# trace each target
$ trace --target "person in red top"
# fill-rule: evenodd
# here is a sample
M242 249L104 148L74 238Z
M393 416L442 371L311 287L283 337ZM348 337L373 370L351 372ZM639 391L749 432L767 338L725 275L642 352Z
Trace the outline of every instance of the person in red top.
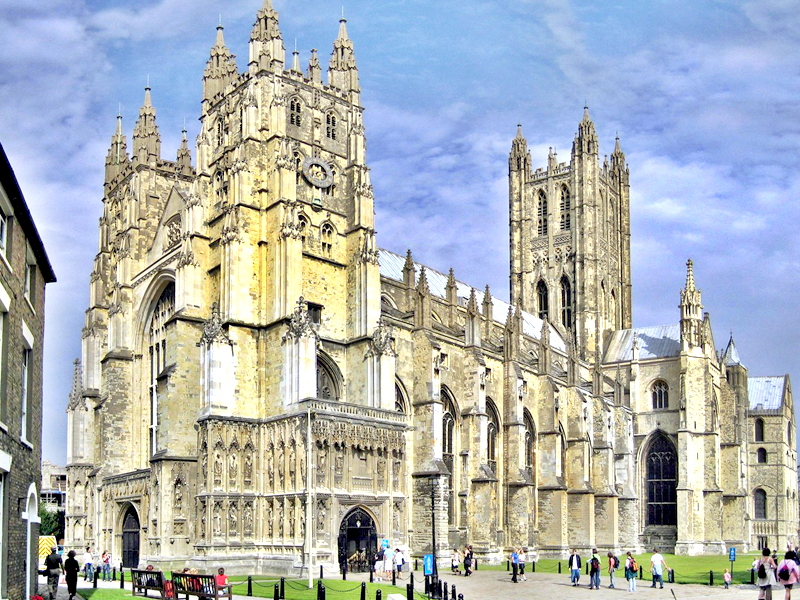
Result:
M225 591L222 588L229 585L228 578L225 574L224 568L219 568L218 573L215 577L217 589L218 589L218 594L225 595Z

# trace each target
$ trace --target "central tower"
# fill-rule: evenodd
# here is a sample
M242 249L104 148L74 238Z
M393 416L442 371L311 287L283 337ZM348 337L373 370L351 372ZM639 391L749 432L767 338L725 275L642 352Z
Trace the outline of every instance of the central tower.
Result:
M559 163L551 146L546 168L532 169L527 143L519 125L509 158L510 247L510 292L511 302L561 328L575 343L581 358L591 360L602 355L605 340L611 331L631 327L629 171L618 138L610 160L607 155L600 165L595 127L586 107L574 139L569 163Z

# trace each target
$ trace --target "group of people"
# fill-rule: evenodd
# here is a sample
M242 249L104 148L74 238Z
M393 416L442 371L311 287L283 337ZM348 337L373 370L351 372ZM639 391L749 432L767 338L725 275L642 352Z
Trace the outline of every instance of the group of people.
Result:
M472 574L474 563L474 556L471 544L466 546L462 552L458 548L454 548L453 554L451 560L451 572L458 575L462 575L460 568L463 561L464 571L464 576L468 576Z
M99 560L99 563L95 563L95 559L90 546L87 546L82 558L82 568L84 572L84 580L93 581L95 570L99 570L103 581L112 581L111 566L111 555L106 549L102 554Z
M520 579L527 582L527 578L525 574L525 567L527 559L526 554L526 549L519 547L513 549L510 555L510 559L512 570L512 577L511 581L514 583L518 583Z
M783 585L785 590L785 600L790 600L793 585L800 581L800 566L797 553L790 542L784 558L778 563L768 547L763 548L761 556L754 561L752 566L757 576L756 584L759 589L758 600L772 600L772 586L776 583Z
M640 567L631 552L628 551L625 556L624 564L613 552L607 552L607 572L609 579L609 588L616 588L616 573L618 569L624 568L624 575L628 585L628 592L636 591ZM670 571L663 556L655 548L651 560L652 586L653 589L658 583L663 590L663 574ZM600 588L600 576L603 569L602 562L596 548L593 548L589 561L589 573L590 577L589 588L596 590ZM582 560L576 548L568 560L571 584L578 587L581 574Z
M73 600L76 594L78 575L82 567L75 558L76 554L74 550L69 551L67 559L62 562L62 557L58 554L57 547L52 547L51 552L45 559L45 573L47 577L47 584L49 600L56 600L59 579L63 573L66 581L70 600Z
M392 549L381 547L375 555L374 566L373 568L378 582L391 579L393 570L399 578L405 563L405 554L398 548Z

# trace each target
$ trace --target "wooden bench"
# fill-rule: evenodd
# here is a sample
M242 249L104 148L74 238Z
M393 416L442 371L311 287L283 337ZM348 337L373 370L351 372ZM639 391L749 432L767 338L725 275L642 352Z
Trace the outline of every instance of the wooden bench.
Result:
M232 585L217 586L215 575L205 575L197 574L181 573L172 575L172 583L176 597L182 594L189 600L190 596L212 600L219 598L225 598L232 600Z
M148 597L148 590L158 593L152 597L166 598L165 591L165 579L161 571L148 571L131 569L132 591L132 596Z

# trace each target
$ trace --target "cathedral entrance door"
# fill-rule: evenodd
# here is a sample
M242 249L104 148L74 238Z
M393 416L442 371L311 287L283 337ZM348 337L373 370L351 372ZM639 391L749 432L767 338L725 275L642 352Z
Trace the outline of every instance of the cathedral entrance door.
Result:
M348 571L355 572L365 572L370 570L377 550L377 535L374 521L368 513L360 508L355 508L346 515L341 523L338 541L339 560L340 568L346 563Z
M123 520L122 533L122 563L123 567L134 568L138 568L139 564L139 547L140 525L138 516L134 508L130 506L127 511Z

